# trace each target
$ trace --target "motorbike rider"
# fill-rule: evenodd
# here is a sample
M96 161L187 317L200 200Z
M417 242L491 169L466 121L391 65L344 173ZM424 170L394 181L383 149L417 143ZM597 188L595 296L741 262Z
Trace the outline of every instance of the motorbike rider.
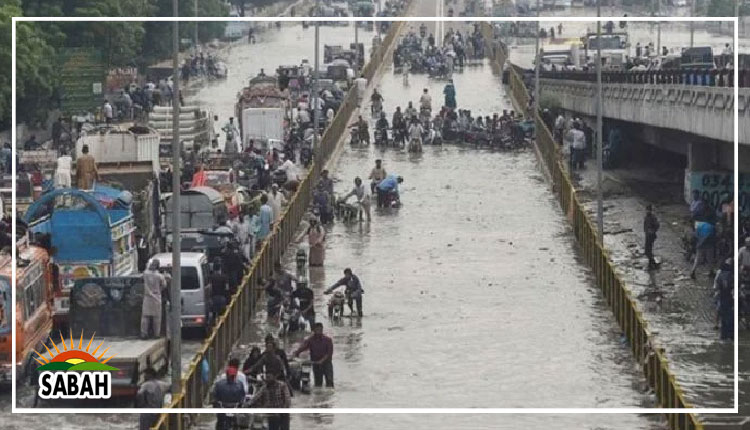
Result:
M398 106L393 114L392 119L392 125L394 129L398 128L401 122L402 120L403 122L404 117L403 113L401 111L400 106Z
M389 174L385 179L378 184L376 188L377 192L378 202L378 207L384 207L385 205L386 196L390 193L394 194L396 201L399 202L400 200L398 188L398 184L403 183L403 178L394 174Z
M382 111L382 104L384 100L384 99L377 89L374 89L371 98L372 107L371 105L372 113L374 114L378 111Z
M346 268L344 271L344 277L338 281L333 285L324 291L324 294L329 294L341 286L345 286L345 292L347 299L347 303L352 316L354 314L353 304L356 303L357 311L358 316L363 316L362 307L362 295L364 292L359 278L354 274L350 268Z
M420 98L420 107L422 110L426 110L431 111L431 107L432 99L429 93L427 88L425 88L421 97Z
M412 119L411 125L410 125L409 129L410 143L415 143L420 151L421 150L422 144L422 136L424 132L424 129L421 124L417 119Z
M213 390L214 407L231 406L242 403L245 397L246 393L245 389L241 382L237 379L238 368L233 366L228 366L225 371L226 377L218 380L214 385ZM228 417L224 414L217 414L216 430L223 430L230 427L230 423L228 421Z
M382 181L387 175L386 170L382 166L382 160L378 158L375 162L375 166L370 173L369 177L367 178L371 180L371 193L374 194L376 185Z
M410 101L406 110L405 111L405 118L407 121L417 116L417 112L415 108L413 106L412 102Z
M360 115L358 118L358 120L351 128L357 127L358 133L359 138L361 142L366 142L368 145L370 142L369 128L367 121Z
M387 120L385 112L381 112L380 117L376 123L376 128L379 132L381 137L381 140L386 141L387 141L387 131L389 127L388 121Z
M300 282L295 290L292 294L292 298L298 298L302 317L306 319L312 328L315 324L314 294L313 290L308 286L307 282Z

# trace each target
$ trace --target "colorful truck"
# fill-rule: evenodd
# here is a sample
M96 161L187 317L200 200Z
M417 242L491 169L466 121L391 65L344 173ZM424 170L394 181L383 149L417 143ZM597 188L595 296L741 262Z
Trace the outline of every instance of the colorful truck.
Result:
M12 353L11 320L12 265L11 254L0 254L0 386L10 386L11 376L14 371L19 381L32 376L37 363L33 360L34 350L43 349L42 344L46 342L53 327L53 320L50 258L46 250L41 247L30 244L27 236L23 235L21 239L16 242L17 250L16 275L16 321L16 353L14 370L11 358Z
M69 304L69 293L75 279L118 276L126 276L137 272L138 257L135 241L135 222L130 206L124 206L118 199L121 192L113 188L98 185L90 192L73 189L60 189L45 194L30 207L24 218L34 238L55 250L52 260L55 275L53 279L55 324L59 327L67 327Z

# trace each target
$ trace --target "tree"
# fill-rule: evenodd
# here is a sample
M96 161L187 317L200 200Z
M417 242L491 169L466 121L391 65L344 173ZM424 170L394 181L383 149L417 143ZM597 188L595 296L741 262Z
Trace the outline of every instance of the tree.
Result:
M727 17L735 15L735 0L712 0L708 3L707 12L707 16L718 17Z

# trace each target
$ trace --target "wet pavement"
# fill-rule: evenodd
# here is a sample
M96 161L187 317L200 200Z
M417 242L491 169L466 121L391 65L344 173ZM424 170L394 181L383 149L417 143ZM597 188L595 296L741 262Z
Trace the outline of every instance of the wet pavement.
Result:
M354 176L366 177L376 158L383 159L385 169L403 176L402 193L403 208L375 211L372 223L336 224L328 231L326 267L310 269L311 286L316 293L316 309L334 343L335 390L318 388L310 395L297 394L291 403L296 407L561 407L654 407L654 397L645 392L645 383L587 269L578 258L568 225L547 188L532 152L495 152L458 146L426 147L423 154L415 156L398 150L369 147L355 148L347 146L333 170L338 194L349 192ZM486 115L512 107L487 63L455 75L458 105ZM340 278L344 267L351 267L364 284L364 317L333 323L323 316L327 297L320 292ZM515 416L513 426L533 428L554 422L556 428L663 428L661 416L633 414L612 418L599 415L581 417ZM389 118L395 106L417 101L423 88L429 88L437 106L444 83L411 74L406 89L401 76L386 72L379 84ZM293 422L316 422L323 428L346 428L349 422L363 428L399 428L413 418L388 416L372 421L344 415L295 417ZM254 335L242 342L256 345L265 333L277 330L264 322L261 314ZM292 351L302 336L296 335L282 342L287 351ZM289 270L293 270L293 252L287 252ZM497 429L497 418L487 420Z
M351 225L335 224L328 234L326 267L310 272L319 315L335 345L336 390L316 389L310 396L296 394L293 406L307 407L654 407L653 396L646 393L643 378L588 270L579 258L567 223L549 192L531 151L504 153L447 145L443 147L426 147L422 155L413 156L401 151L346 147L334 170L337 193L349 192L354 176L366 177L376 158L383 158L385 168L406 178L402 188L402 209L375 211L372 223ZM663 418L657 415L448 415L372 415L368 416L319 414L293 417L293 427L332 429L473 428L664 429ZM298 63L303 56L312 59L312 29L286 28L263 33L256 45L233 45L229 58L230 78L198 91L195 97L208 105L222 122L234 114L235 94L263 67L270 73L280 63ZM487 63L455 75L458 105L484 115L513 108ZM365 286L365 317L333 325L323 315L326 299L321 290L338 280L344 267L352 267ZM135 415L16 415L2 418L3 428L18 429L44 425L64 429L94 428L135 429ZM387 70L380 83L389 119L395 106L417 101L423 87L431 89L434 107L440 103L443 83L411 74L409 88L404 88L401 76ZM321 27L321 43L342 44L353 41L353 27ZM184 341L183 364L192 357L200 341ZM433 15L434 2L421 2L414 15ZM273 328L259 323L253 341ZM9 397L0 397L0 407L9 408ZM360 31L360 41L369 42L372 35ZM300 336L285 342L289 352ZM30 400L27 392L20 404Z
M685 261L681 243L682 236L688 232L688 206L681 201L682 183L677 175L672 175L662 167L656 171L651 168L618 169L604 173L605 243L654 332L656 344L665 347L672 368L687 400L695 407L732 407L734 398L734 346L732 342L721 342L715 328L716 316L713 295L713 280L708 278L706 266L699 268L696 282L689 278L692 261ZM649 272L643 250L642 219L647 203L654 204L662 226L655 247L655 254L662 263L660 270ZM592 159L587 170L579 173L579 191L591 216L595 218L595 171ZM748 331L740 329L740 397L748 392L747 351L750 340ZM747 414L746 408L741 408L741 414Z
M308 58L312 63L314 59L314 28L303 29L301 25L284 24L279 30L273 25L265 30L256 33L257 42L251 45L244 42L238 42L228 45L219 52L219 56L227 61L230 74L226 80L208 82L206 86L191 86L185 91L186 103L197 101L219 116L219 125L223 125L230 116L234 116L234 105L237 94L263 67L269 75L275 72L276 66L284 64L299 64L303 58ZM41 419L61 429L101 428L104 424L114 429L133 428L137 418L127 415L45 415L43 419L38 416L17 414L7 419L3 415L5 411L10 412L10 393L0 395L0 421L3 429L26 428L38 424ZM354 39L354 30L353 26L343 27L333 27L321 26L320 31L320 47L321 59L324 44L348 46ZM183 337L182 367L184 372L202 343L202 339L187 332ZM18 403L20 407L33 407L34 390L29 386L19 388ZM360 40L369 48L373 33L359 29ZM130 403L118 403L108 407L129 407Z

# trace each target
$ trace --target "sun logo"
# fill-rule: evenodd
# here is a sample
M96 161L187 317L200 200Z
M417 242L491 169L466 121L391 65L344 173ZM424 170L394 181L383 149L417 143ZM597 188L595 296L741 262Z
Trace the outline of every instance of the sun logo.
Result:
M95 335L95 332L88 342L84 351L83 348L83 330L82 332L77 347L70 331L69 347L61 332L60 335L61 345L63 352L61 353L57 345L50 336L49 340L55 351L54 355L45 343L44 346L50 356L50 360L35 350L39 358L33 357L41 366L36 370L40 371L115 371L119 369L105 364L115 356L113 355L100 362L109 349L105 349L98 357L94 357L103 344L103 340L90 354L89 351Z
M97 358L96 354L103 345L103 341L89 354L95 333L83 349L83 331L76 345L71 330L69 342L60 334L62 353L50 336L50 342L56 352L54 353L45 345L49 358L35 350L38 356L33 359L41 365L38 369L39 375L39 396L44 399L107 399L111 397L111 371L120 370L107 364L115 355L102 360L109 349L107 347Z

